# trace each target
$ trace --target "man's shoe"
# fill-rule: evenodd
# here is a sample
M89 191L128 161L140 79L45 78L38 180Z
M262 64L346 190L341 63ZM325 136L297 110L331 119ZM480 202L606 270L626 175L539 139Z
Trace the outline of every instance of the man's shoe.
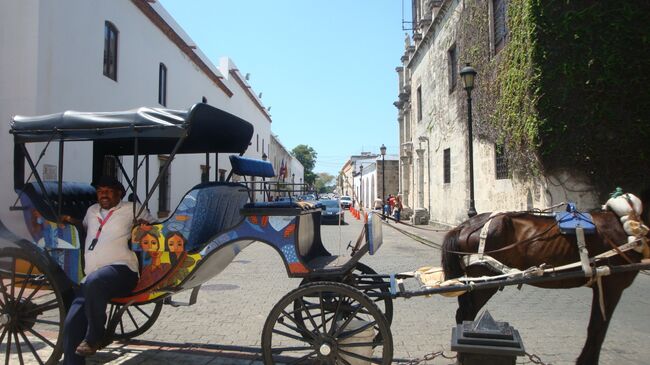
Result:
M78 355L83 356L85 357L94 355L97 351L99 349L99 345L94 346L90 344L85 340L83 340L79 346L76 349L75 353Z

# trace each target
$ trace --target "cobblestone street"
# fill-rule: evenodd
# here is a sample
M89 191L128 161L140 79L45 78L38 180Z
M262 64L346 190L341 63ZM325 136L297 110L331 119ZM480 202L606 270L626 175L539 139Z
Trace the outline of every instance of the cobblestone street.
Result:
M177 308L165 306L160 317L153 328L135 340L125 344L117 343L102 351L88 362L94 364L252 364L261 364L259 358L261 330L268 314L276 302L300 282L296 279L288 279L281 260L274 250L261 244L254 244L240 254L224 272L203 286L196 305ZM546 290L525 286L520 290L510 286L496 295L486 306L496 320L509 322L521 333L527 353L538 355L546 364L571 364L578 355L585 339L591 300L591 290L584 288L565 290ZM457 299L435 296L395 300L393 328L395 363L402 363L439 350L449 350ZM615 313L601 354L601 364L647 364L650 358L650 349L643 344L650 334L649 298L650 278L642 274L625 293ZM376 255L364 257L362 261L381 273L409 271L422 266L439 265L439 252L402 236L394 230L384 227L385 243ZM362 226L356 219L340 229L336 226L324 226L322 230L324 243L332 253L345 252L348 242L355 239ZM414 230L419 234L438 241L442 241L442 233ZM455 361L438 358L427 364L449 364ZM526 363L528 359L520 358L518 363Z

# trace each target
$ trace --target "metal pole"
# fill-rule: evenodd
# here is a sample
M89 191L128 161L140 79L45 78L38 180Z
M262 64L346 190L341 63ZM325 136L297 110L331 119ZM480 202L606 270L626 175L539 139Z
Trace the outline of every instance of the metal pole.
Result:
M384 156L382 153L382 205L384 204L386 196L385 193L385 165Z
M63 173L63 169L64 147L64 141L62 138L59 142L59 148L58 171L58 202L57 221L62 216L63 194L62 195ZM42 192L45 193L45 191Z
M428 211L430 221L431 219L431 186L432 188L431 176L430 161L431 163L430 150L430 145L428 137L427 139L427 160L428 180L427 184L428 186Z
M469 166L470 188L470 197L468 215L471 218L477 214L475 207L474 192L474 182L473 159L473 147L472 114L472 106L471 91L469 88L467 91L468 113L468 142Z
M363 210L364 203L363 186L363 165L361 165L360 168L360 210Z
M139 158L138 153L139 153L138 148L138 138L137 135L134 139L134 145L133 168L133 190L134 198L132 207L133 213L133 219L134 223L137 222L137 217L142 211L136 213L136 206L135 202L139 201L137 192L138 174L138 169L139 165L138 162Z

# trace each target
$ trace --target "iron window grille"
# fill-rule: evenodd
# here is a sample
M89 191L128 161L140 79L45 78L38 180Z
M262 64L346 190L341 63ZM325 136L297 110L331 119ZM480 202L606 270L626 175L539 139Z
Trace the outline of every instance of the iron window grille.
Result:
M495 162L496 178L497 180L504 179L509 179L510 175L508 166L508 162L504 145L500 144L495 144Z
M423 116L422 107L422 93L421 86L418 86L416 93L417 93L417 118L418 122L422 120Z
M454 44L448 51L448 56L449 78L449 91L450 93L454 91L456 87L458 76L458 58L456 45Z
M158 103L163 106L166 106L167 84L167 67L162 63L160 63L159 68L159 74L158 97Z
M103 74L113 80L117 82L117 63L118 41L118 29L110 22L105 20L104 35L104 46L103 69Z
M507 0L492 0L493 18L493 26L494 48L495 54L501 50L505 44L508 34L508 30L506 21L507 7Z
M443 151L443 159L444 179L443 181L445 184L450 183L451 179L451 170L450 153L450 149L448 148Z

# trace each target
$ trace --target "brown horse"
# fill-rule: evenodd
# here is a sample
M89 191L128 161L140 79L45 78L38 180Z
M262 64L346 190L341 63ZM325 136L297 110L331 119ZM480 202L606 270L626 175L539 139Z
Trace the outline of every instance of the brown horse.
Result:
M523 270L546 263L555 267L580 261L575 235L561 235L554 218L524 212L514 213L496 214L490 223L484 253L506 248L488 255L510 267ZM599 294L597 285L592 285L593 294L591 314L586 342L576 364L597 364L601 347L612 315L624 289L631 285L638 272L634 271L602 276L602 288L604 296L604 319L599 303ZM470 276L493 275L496 273L480 265L473 265L465 269L458 252L477 252L480 232L489 218L490 213L484 213L470 219L447 233L443 245L442 264L446 278L455 278L466 274ZM586 246L590 257L612 249L612 245L620 245L627 242L627 236L617 216L609 211L591 212L597 233L585 235ZM457 323L467 320L473 320L478 312L495 293L498 289L488 289L469 292L458 297L459 307L456 314ZM570 288L584 286L588 280L584 278L542 283L536 286L547 288ZM618 265L628 263L627 259L617 256L607 259L606 264ZM643 257L635 251L629 251L624 254L633 262L639 262Z

